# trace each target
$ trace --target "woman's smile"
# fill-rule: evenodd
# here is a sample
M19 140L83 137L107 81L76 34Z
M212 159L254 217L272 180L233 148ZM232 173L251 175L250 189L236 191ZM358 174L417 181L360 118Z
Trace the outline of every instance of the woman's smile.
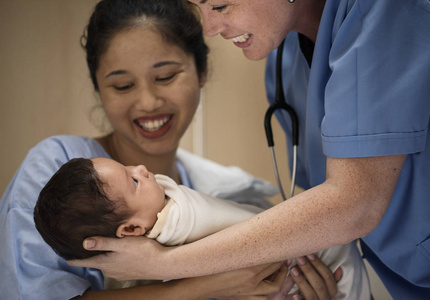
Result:
M174 118L174 114L166 114L164 115L160 115L149 117L142 117L134 120L134 124L138 126L137 127L142 136L149 139L155 139L161 137L167 133L171 127Z

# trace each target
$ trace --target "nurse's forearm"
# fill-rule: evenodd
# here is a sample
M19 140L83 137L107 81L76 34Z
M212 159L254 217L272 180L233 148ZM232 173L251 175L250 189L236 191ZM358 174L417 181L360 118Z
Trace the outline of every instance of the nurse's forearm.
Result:
M222 271L240 268L272 261L279 261L304 255L336 245L348 242L366 233L356 231L356 226L354 222L337 201L330 201L321 195L326 188L321 186L287 201L246 221L231 227L194 243L178 247L167 253L177 262L172 266L175 271L175 278L217 273ZM327 198L334 197L333 193L326 192ZM203 262L198 265L194 262Z
M300 256L337 245L346 243L367 234L375 228L380 221L388 206L406 155L392 157L334 160L329 158L327 178L326 182L270 209L246 221L226 229L199 241L167 251L163 256L172 263L169 274L175 278L202 275Z

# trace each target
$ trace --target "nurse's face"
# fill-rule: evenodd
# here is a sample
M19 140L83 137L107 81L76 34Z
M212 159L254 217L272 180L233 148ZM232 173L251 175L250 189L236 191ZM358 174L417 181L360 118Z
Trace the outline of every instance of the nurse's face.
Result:
M128 147L149 155L161 155L175 151L181 138L191 122L199 102L200 84L193 57L184 52L181 48L165 42L159 34L152 30L141 28L134 28L117 33L110 42L106 53L102 55L96 75L101 101L107 117L114 129L114 134L121 143L123 148Z
M242 49L244 54L248 59L255 60L265 59L272 50L277 48L288 32L294 28L297 18L293 12L295 6L291 4L286 0L188 0L199 7L203 22L204 33L209 36L214 36L219 34L225 39L230 40L238 47Z

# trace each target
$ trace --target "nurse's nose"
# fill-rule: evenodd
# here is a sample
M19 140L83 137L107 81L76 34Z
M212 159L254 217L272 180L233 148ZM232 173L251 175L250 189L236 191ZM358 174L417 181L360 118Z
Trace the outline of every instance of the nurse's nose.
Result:
M135 107L138 111L139 110L147 112L151 112L154 111L162 106L164 102L163 97L158 93L156 88L148 86L145 86L141 87L136 95L135 103Z
M202 9L201 14L204 34L210 37L213 37L220 33L224 30L225 26L221 21L219 12L214 11L203 11Z

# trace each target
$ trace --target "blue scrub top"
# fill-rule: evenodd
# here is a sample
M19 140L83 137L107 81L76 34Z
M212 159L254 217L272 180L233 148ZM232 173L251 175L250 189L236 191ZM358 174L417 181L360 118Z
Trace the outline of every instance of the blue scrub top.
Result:
M291 32L286 38L283 56L283 83L286 100L296 111L299 119L299 138L297 184L306 189L324 182L326 173L326 157L341 158L366 157L399 154L408 154L389 208L378 227L364 239L363 252L395 299L430 299L430 141L428 128L430 117L430 1L423 0L327 0L316 40L311 69L301 50L297 33ZM267 58L266 85L269 102L273 102L275 91L276 50ZM287 113L277 112L277 117L287 136L287 146L291 154L291 122ZM292 166L292 158L290 154L289 161Z

